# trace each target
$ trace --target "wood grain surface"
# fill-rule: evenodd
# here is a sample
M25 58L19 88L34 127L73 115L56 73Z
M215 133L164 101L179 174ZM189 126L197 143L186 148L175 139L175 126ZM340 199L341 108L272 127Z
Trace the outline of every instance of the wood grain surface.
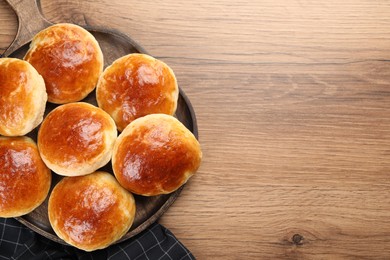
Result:
M283 0L191 1L167 0L162 2L125 0L67 1L41 0L43 15L52 22L70 22L115 28L131 36L153 55L167 62L176 73L179 84L191 100L196 112L204 159L198 172L189 182L176 202L159 221L167 227L200 259L354 259L359 258L388 259L390 255L390 5L388 1L349 0L341 1ZM11 42L16 32L17 19L4 1L0 0L0 47L3 51Z

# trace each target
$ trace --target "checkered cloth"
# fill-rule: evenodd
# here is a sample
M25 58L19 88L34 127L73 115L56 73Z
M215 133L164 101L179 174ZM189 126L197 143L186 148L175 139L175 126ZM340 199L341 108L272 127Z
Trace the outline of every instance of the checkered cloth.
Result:
M31 260L52 259L71 259L90 260L107 259L111 260L134 259L148 259L152 260L157 259L184 260L191 259L195 259L188 249L184 247L168 229L157 223L155 223L138 235L133 238L118 244L113 245L105 249L96 251L89 253L82 251L70 246L60 245L32 231L14 219L8 219L0 218L0 260L11 259L27 259Z

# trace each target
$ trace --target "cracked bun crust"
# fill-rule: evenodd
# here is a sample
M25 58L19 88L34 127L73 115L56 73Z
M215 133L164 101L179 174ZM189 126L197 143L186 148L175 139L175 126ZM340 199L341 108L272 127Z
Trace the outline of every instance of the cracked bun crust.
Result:
M47 97L44 80L42 78L35 69L35 68L25 61L13 58L0 58L0 134L6 136L21 136L27 134L42 122L44 112L46 104Z
M112 149L117 136L117 132L115 123L111 117L105 112L99 108L83 102L78 102L59 106L47 115L40 128L38 135L38 145L42 158L48 167L58 174L66 176L78 176L92 173L109 162L112 153Z
M21 216L29 213L39 206L44 201L48 194L51 183L51 173L40 157L37 146L32 139L25 137L0 137L0 217L8 218Z
M143 54L133 53L115 60L112 65L106 68L99 79L96 91L96 96L99 107L109 113L114 119L117 125L119 131L122 131L129 123L138 118L149 114L158 113L173 115L176 110L179 91L175 75L172 70L165 63L150 56Z
M48 207L48 212L50 224L57 235L66 242L82 250L89 251L105 248L119 239L129 230L133 222L135 215L135 202L132 194L122 188L111 174L104 172L96 172L89 175L76 177L67 177L61 180L55 187L50 195Z
M163 114L153 114L135 120L127 126L118 138L114 146L112 162L114 174L121 185L128 190L136 194L147 196L151 196L170 193L176 190L188 180L197 170L200 165L202 154L199 143L191 132L179 121L175 118L171 116Z
M45 29L35 35L25 56L24 59L33 65L36 69L44 78L48 95L48 101L57 104L61 104L79 101L86 97L95 87L99 77L103 69L103 55L99 45L93 35L81 27L73 24L61 23L63 24L56 24Z

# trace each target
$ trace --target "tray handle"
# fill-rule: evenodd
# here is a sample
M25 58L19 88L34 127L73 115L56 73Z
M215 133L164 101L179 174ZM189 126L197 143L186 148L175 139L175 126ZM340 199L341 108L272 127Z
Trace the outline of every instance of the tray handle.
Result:
M45 19L42 15L39 9L38 5L37 0L6 0L7 3L12 7L16 14L18 19L18 29L15 38L11 44L6 50L3 55L6 57L10 54L17 49L30 41L36 33L49 26L53 24Z

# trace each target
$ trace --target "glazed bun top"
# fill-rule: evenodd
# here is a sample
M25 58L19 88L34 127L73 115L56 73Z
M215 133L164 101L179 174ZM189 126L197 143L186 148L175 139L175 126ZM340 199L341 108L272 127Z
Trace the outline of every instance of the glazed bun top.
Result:
M117 136L117 132L115 123L111 117L103 110L90 104L82 102L77 102L59 106L48 114L41 126L38 135L38 145L42 158L48 167L58 174L65 176L77 176L91 173L108 163L111 157L113 146Z
M170 193L176 190L188 180L197 170L200 165L202 154L199 143L191 132L179 121L174 117L163 114L154 114L139 118L130 123L120 135L117 140L114 147L112 162L114 173L120 184L128 190L138 195L149 196Z
M26 54L24 59L32 64L43 77L45 81L48 95L48 101L53 103L60 104L79 101L86 97L95 87L99 77L103 69L103 55L98 43L91 33L79 26L72 24L63 23L61 24L56 24L47 28L36 34L31 43L30 48Z
M48 213L51 226L57 235L66 242L78 248L86 251L90 251L107 247L122 237L130 228L134 220L136 207L134 199L131 193L122 188L111 174L104 172L96 172L89 175L76 177L67 177L61 180L55 187L50 195L48 207Z
M0 58L0 135L9 136L21 136L28 133L41 123L46 105L47 97L44 81L35 69L35 68L25 61L13 58Z
M29 213L41 204L47 196L51 183L51 173L40 157L37 146L32 139L25 137L0 137L0 217L17 217Z
M158 113L173 115L176 110L179 91L176 78L171 68L163 62L145 54L134 53L117 59L113 64L105 69L100 78L97 87L96 93L99 106L113 117L117 125L119 131L122 131L129 123L138 118L149 114Z

